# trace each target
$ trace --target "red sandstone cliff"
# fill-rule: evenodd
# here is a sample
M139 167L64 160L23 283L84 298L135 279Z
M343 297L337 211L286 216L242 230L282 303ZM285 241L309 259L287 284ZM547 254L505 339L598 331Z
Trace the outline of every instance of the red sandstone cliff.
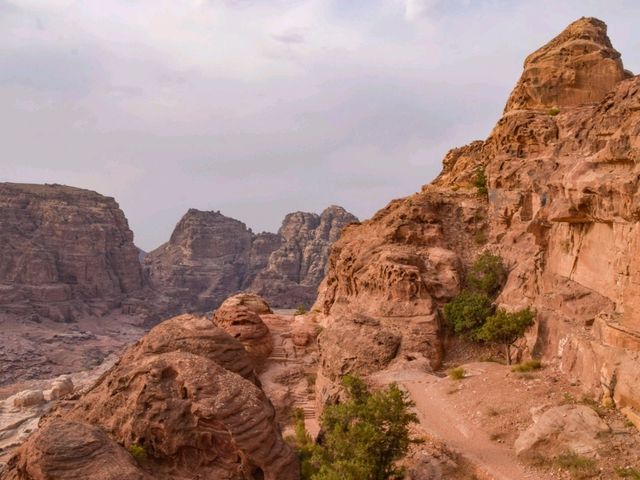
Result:
M86 190L58 185L34 185L2 183L0 187L0 313L18 314L25 316L33 315L63 321L70 321L78 314L90 314L101 315L120 306L122 300L143 287L142 274L137 250L133 243L133 236L123 213L114 199Z
M254 234L244 223L215 212L209 212L190 209L178 223L169 241L146 256L143 264L150 285L164 296L168 311L207 311L216 308L229 295L242 290L257 292L276 307L296 307L300 304L310 305L315 298L318 285L325 274L328 255L332 243L337 239L345 225L358 219L340 207L333 206L324 210L320 215L302 212L292 213L286 216L277 234L267 233Z
M362 225L349 226L334 247L329 262L329 270L316 305L328 315L323 345L323 374L331 379L352 369L380 369L399 353L421 352L436 368L443 356L441 307L458 292L464 272L478 252L486 248L503 256L510 269L509 279L497 302L507 308L535 307L537 314L536 326L528 339L530 353L559 361L565 371L581 380L586 388L614 398L620 407L640 408L640 319L638 315L640 292L640 264L635 253L640 245L640 219L638 183L640 172L640 79L626 72L606 33L606 25L597 19L583 18L570 25L560 35L527 58L522 76L509 99L503 115L488 138L448 152L441 175L418 193L391 203ZM479 167L486 171L488 195L479 194L472 184ZM365 347L354 350L349 342L332 341L361 330ZM375 337L382 328L388 338L399 337L396 347ZM374 365L365 358L372 351L381 351Z

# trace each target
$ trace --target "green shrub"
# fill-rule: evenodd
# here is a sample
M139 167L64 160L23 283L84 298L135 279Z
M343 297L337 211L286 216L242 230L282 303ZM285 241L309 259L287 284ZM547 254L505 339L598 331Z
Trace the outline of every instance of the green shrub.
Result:
M599 473L597 466L596 461L590 458L583 457L573 453L567 453L556 457L554 463L559 467L569 472L573 479L581 479L590 478Z
M475 336L477 339L491 343L499 344L504 346L508 365L511 365L511 347L518 339L522 337L528 328L534 324L535 313L527 308L516 312L508 312L502 309L497 310L495 314L487 318L485 323L476 332Z
M128 450L129 452L135 460L139 462L147 458L147 453L144 447L136 443L132 443L134 444L129 445Z
M527 361L513 367L511 371L521 373L534 371L542 368L542 364L540 360L536 359L532 359L534 360Z
M292 411L292 417L294 428L294 436L284 439L294 447L298 456L300 461L301 479L310 479L315 471L315 469L311 461L314 451L315 445L311 437L306 430L304 418L304 409L297 408Z
M555 116L559 114L560 113L560 109L556 106L552 106L548 111L548 115L553 116Z
M487 243L488 237L486 232L482 230L480 230L475 233L473 238L474 238L475 243L479 245L483 245Z
M469 288L474 292L483 293L491 298L495 298L502 288L507 278L508 272L500 256L494 255L488 251L484 251L478 258L470 268L466 277L466 282Z
M312 373L306 373L305 376L307 384L307 392L311 394L314 393L317 378L317 374L314 372Z
M616 468L616 472L619 477L624 478L629 478L633 480L640 480L640 470L639 470L635 468L626 467L624 468Z
M402 469L396 466L396 462L406 454L410 445L419 442L409 436L409 425L417 422L416 414L410 411L413 405L406 393L401 391L395 383L380 391L371 392L363 381L357 377L345 376L342 382L349 400L341 404L326 406L321 419L323 435L321 443L312 444L304 428L304 422L297 419L297 425L302 425L302 430L296 429L296 448L301 460L301 479L306 480L359 480L364 479L381 480L395 478L402 474Z
M475 331L483 325L487 317L493 314L493 308L491 299L485 294L466 291L462 291L449 303L445 305L443 310L446 323L452 328L455 334L466 336L468 338L473 338Z
M609 412L611 408L603 405L599 402L593 399L588 396L583 394L580 399L580 403L587 406L591 408L601 417L605 417Z
M297 308L294 314L295 315L303 315L307 313L307 310L305 306L306 305L300 304Z
M485 196L488 194L487 181L486 175L484 167L478 167L475 172L475 175L473 180L473 184L476 188L479 195Z
M455 367L457 368L452 368L447 371L447 373L450 379L455 380L460 380L464 379L465 375L465 371L463 367Z

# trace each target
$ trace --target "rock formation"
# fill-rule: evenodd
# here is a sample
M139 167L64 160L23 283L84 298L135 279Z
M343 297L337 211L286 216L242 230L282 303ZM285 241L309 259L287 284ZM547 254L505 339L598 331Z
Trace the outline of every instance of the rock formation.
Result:
M328 273L316 305L327 315L324 337L341 328L350 315L361 313L378 320L382 326L403 336L398 352L417 351L427 356L434 367L440 363L442 350L441 307L458 292L464 272L480 250L488 249L502 256L511 271L497 303L510 310L531 305L537 312L537 324L528 337L529 353L549 359L558 358L564 371L581 380L586 390L599 391L622 407L640 410L640 333L639 306L640 264L636 253L640 240L638 177L640 161L640 79L624 70L618 53L611 46L603 21L582 17L545 46L528 57L523 74L507 104L504 114L487 139L448 152L441 175L419 193L393 202L363 224L347 227L332 249ZM488 194L475 187L485 172ZM337 366L328 365L322 372L329 377Z
M347 223L358 220L340 207L328 207L321 215L299 212L287 215L278 234L264 233L256 235L241 222L224 216L218 212L205 212L192 209L180 220L168 242L147 255L144 260L145 272L152 287L164 295L168 311L208 311L217 308L228 295L243 290L257 292L277 307L293 307L303 304L310 305L315 298L317 288L324 275L329 249Z
M564 405L562 406L554 407L535 417L533 425L519 436L515 443L516 454L522 458L552 458L561 454L570 453L584 457L596 457L603 444L605 435L610 432L610 428L593 409L584 405Z
M283 440L276 424L273 406L256 384L247 354L238 342L205 319L184 315L159 325L139 342L128 349L117 364L84 395L61 404L41 420L41 429L26 442L9 462L2 479L87 478L85 472L92 471L91 477L103 479L119 478L169 480L191 479L198 474L201 478L286 480L299 478L296 458L292 450ZM115 468L121 468L122 476L115 476Z
M632 75L623 69L620 53L614 49L608 37L605 23L594 18L587 21L579 21L572 24L553 40L529 56L525 61L523 74L507 103L505 112L513 110L546 109L553 107L568 107L600 101L613 89L618 82Z
M86 190L58 185L39 185L0 183L0 324L3 334L0 350L0 386L13 381L49 377L93 367L113 352L142 334L144 321L152 316L157 304L150 296L152 292L145 288L137 250L125 216L114 199Z
M270 332L258 313L267 314L271 313L269 306L257 296L244 294L239 294L226 300L216 311L213 317L213 323L241 343L254 361L257 366L270 355L273 349L273 340Z
M13 314L34 319L45 318L61 321L72 321L77 314L101 315L121 306L123 300L143 287L142 273L132 233L122 212L114 200L91 191L58 185L36 185L1 183L0 188L0 313Z
M295 308L301 304L309 307L315 300L318 287L325 275L328 257L331 246L339 237L345 226L351 223L357 223L358 219L340 207L333 206L326 209L319 215L301 212L290 213L286 216L277 234L282 240L279 248L270 254L266 267L256 275L249 285L248 289L266 298L273 306Z
M381 326L379 320L360 315L358 316L337 319L335 326L319 337L319 345L323 353L323 370L333 380L354 371L364 375L383 369L396 355L400 344L401 336Z
M218 306L230 292L234 292L241 289L249 267L249 255L252 243L252 234L242 222L226 217L218 212L206 212L190 209L178 223L169 241L147 255L144 261L146 274L151 285L165 294L171 300L170 309L187 308L192 311L203 311L210 310Z
M1 477L7 480L84 480L90 478L98 480L151 480L152 477L144 473L130 454L113 440L100 428L77 422L54 421L34 434L20 450L19 456L13 460L9 471Z

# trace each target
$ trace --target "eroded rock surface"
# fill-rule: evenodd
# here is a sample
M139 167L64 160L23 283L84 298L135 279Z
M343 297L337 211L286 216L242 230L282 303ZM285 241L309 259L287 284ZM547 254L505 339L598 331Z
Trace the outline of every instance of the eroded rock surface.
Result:
M338 319L334 328L325 331L318 337L318 342L323 352L323 361L322 366L323 374L333 380L350 373L367 374L380 370L387 366L396 355L400 345L401 335L384 326L376 319L362 315Z
M226 300L216 311L213 317L213 322L221 329L241 343L254 361L256 365L260 365L271 353L273 349L273 340L270 331L257 312L272 313L267 303L254 295L239 294Z
M39 185L0 183L0 313L19 315L35 320L46 319L68 322L82 314L100 315L120 307L121 302L143 286L142 272L132 234L125 217L115 200L91 191L59 185Z
M140 340L137 348L128 351L125 355L123 361L128 362L135 362L138 356L183 351L208 358L227 370L236 373L246 379L255 383L256 379L254 371L255 367L246 350L240 342L221 329L215 326L211 320L202 317L184 314L165 321L155 327Z
M18 380L49 377L95 366L111 353L142 333L142 325L156 307L144 287L141 265L126 218L114 199L91 191L60 185L40 185L0 183L0 326L4 334L0 347L0 386Z
M295 480L299 478L296 458L292 450L283 440L275 420L274 408L246 370L247 356L236 341L205 319L183 315L159 325L139 342L128 349L117 364L85 394L60 404L41 421L41 430L27 441L10 461L1 478L16 479L64 478L38 476L44 468L54 469L65 463L71 474L67 478L83 478L83 472L93 469L95 478L109 478L113 467L121 464L128 478L153 478L157 480L187 480L195 477L240 480L259 478L270 480ZM133 449L145 452L137 467L127 451ZM81 450L88 449L85 455L78 455L76 450L68 450L64 443L66 437ZM50 437L57 429L66 432L58 441Z
M241 289L249 268L249 259L252 243L252 234L242 222L226 217L218 212L207 212L190 209L178 223L169 241L147 255L144 260L145 272L152 287L165 294L170 303L169 310L205 311L214 309L231 293Z
M619 55L608 40L605 23L593 18L581 18L545 46L528 57L523 74L509 100L505 112L486 141L477 141L447 153L441 175L415 195L394 201L363 224L348 227L333 247L327 275L316 306L325 312L327 330L343 328L340 319L345 312L362 313L397 327L402 333L400 352L418 351L428 357L433 367L439 364L442 350L441 307L458 292L464 272L480 250L488 249L503 257L511 272L497 303L509 310L531 306L537 311L537 323L528 336L529 354L559 360L563 370L581 381L584 387L616 402L619 406L640 409L640 335L639 306L640 264L636 253L640 239L638 177L640 170L640 79L624 70ZM488 194L480 193L475 185L479 171L484 169ZM416 331L425 339L413 346Z
M85 480L89 478L99 480L149 480L153 478L140 469L133 457L121 446L114 441L100 428L82 423L57 420L52 422L37 432L20 448L18 456L13 458L8 466L9 470L1 478L8 480Z
M607 35L607 28L605 23L596 19L581 19L568 26L562 33L546 45L527 57L524 64L524 72L508 101L505 111L520 109L547 109L555 107L576 106L587 103L599 102L622 80L631 76L630 72L624 70L620 53L614 49Z
M339 237L345 226L351 223L357 223L358 219L341 207L333 206L324 210L320 215L302 212L291 213L286 216L277 234L282 240L279 248L271 253L266 268L259 272L249 285L249 290L257 293L279 308L296 308L301 304L308 307L315 301L317 289L325 275L329 253L331 246Z
M192 209L181 219L168 242L147 255L144 260L146 274L151 285L165 296L169 311L189 311L204 312L217 308L226 297L241 290L253 291L277 307L295 307L301 304L310 305L315 298L317 288L325 273L329 250L346 224L357 221L355 217L340 207L333 206L326 209L321 215L299 212L287 215L278 233L261 233L256 235L241 222L224 216L218 212L205 212Z
M551 408L534 419L534 424L520 435L515 443L516 454L522 458L553 458L559 455L571 453L584 457L598 457L598 450L602 448L605 435L610 432L610 428L598 415L593 409L584 405L565 405Z

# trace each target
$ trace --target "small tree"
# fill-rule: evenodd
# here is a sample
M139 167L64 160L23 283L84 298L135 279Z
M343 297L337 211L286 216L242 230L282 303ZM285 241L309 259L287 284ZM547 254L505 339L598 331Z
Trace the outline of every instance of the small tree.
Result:
M446 323L452 328L455 334L473 338L475 330L481 327L487 318L494 313L491 299L485 293L477 293L466 291L462 291L449 303L444 306L444 315Z
M315 446L311 437L306 430L305 424L304 411L299 408L293 410L292 416L294 423L294 437L285 439L293 445L297 452L300 461L301 475L301 479L310 479L315 471L315 469L311 461L314 452Z
M484 251L478 258L471 267L466 277L466 281L469 288L474 292L483 293L492 298L497 296L506 280L508 272L500 256L494 255L488 251Z
M380 391L371 392L363 381L357 377L345 376L342 383L346 390L349 400L341 404L326 407L321 420L323 435L320 443L312 447L313 452L310 459L305 459L303 449L301 456L302 479L321 480L387 480L402 474L401 470L396 466L396 462L404 456L412 443L418 443L409 436L409 424L417 422L417 416L409 409L414 405L395 383Z
M518 339L522 337L528 328L533 325L535 314L528 308L520 311L511 313L503 309L499 309L495 314L487 318L483 326L477 330L475 335L477 339L493 343L501 344L505 347L505 351L508 365L511 365L511 347Z
M476 188L479 195L485 196L488 194L486 173L484 167L481 166L476 169L473 184Z

